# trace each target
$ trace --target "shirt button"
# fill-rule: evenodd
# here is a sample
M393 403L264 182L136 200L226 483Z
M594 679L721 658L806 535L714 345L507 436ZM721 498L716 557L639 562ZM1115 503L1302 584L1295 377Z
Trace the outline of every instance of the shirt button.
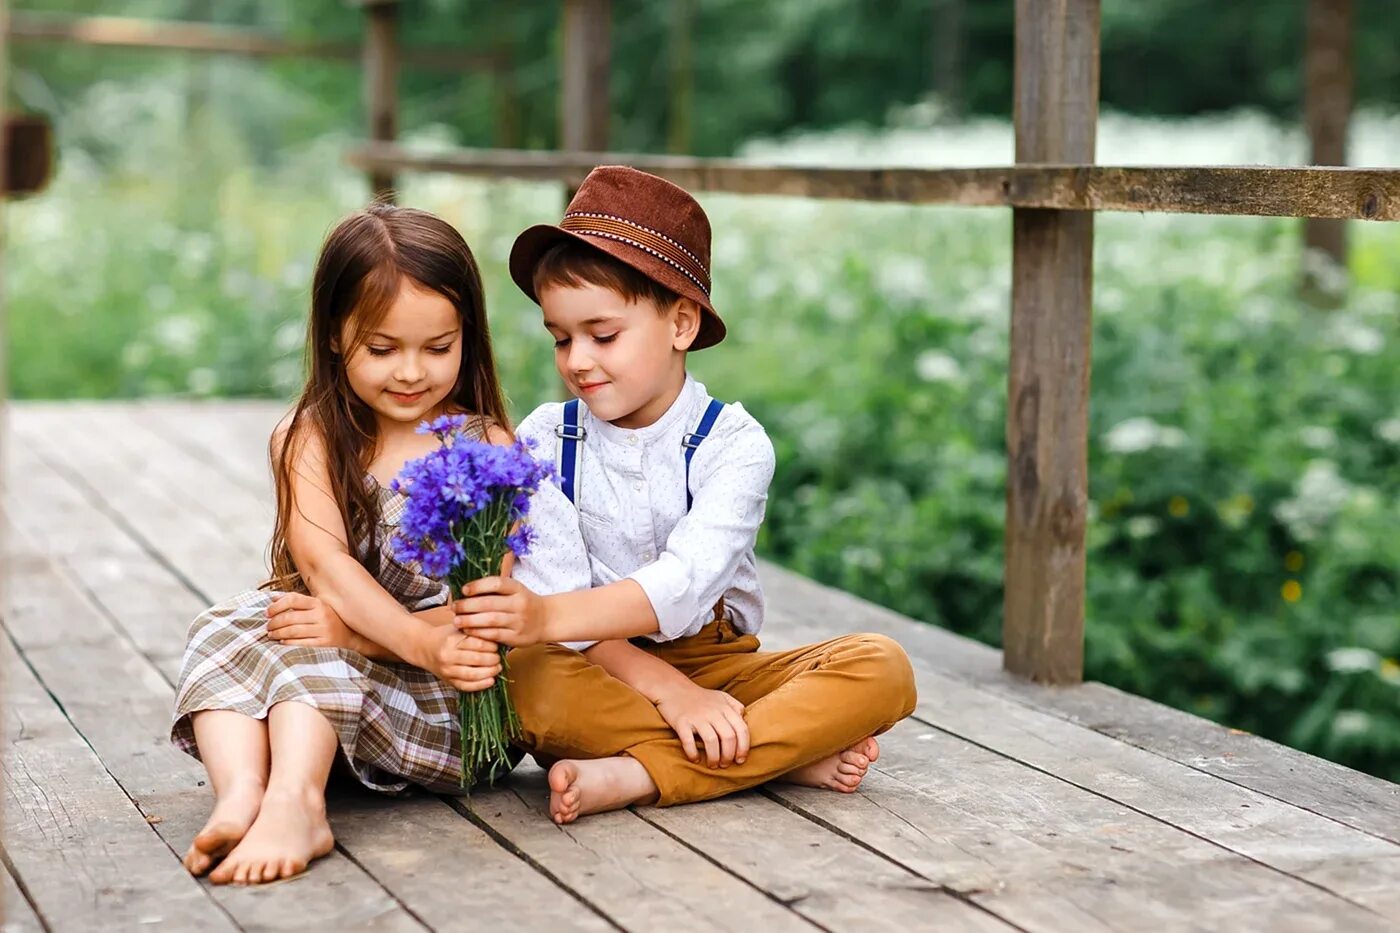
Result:
M629 435L627 438L627 443L630 445L634 445L637 443L637 439L635 435Z
M639 481L634 484L634 489L639 492L643 490L644 484Z
M654 559L654 552L650 551L646 551L643 555L644 559L650 561Z

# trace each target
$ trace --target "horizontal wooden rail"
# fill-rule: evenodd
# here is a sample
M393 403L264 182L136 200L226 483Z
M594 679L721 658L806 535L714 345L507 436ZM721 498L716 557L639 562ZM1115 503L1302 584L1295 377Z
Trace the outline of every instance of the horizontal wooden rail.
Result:
M240 27L213 24L118 17L86 17L14 11L9 16L8 35L14 41L49 41L115 47L228 54L257 57L299 57L360 62L364 50L359 43L290 39ZM489 71L501 65L499 56L453 49L415 48L401 48L399 60L405 68L448 73Z
M576 186L595 164L626 164L662 176L692 190L818 198L933 204L1078 210L1339 218L1390 221L1400 220L1400 169L1224 166L1206 167L1122 167L1071 165L1023 165L993 168L817 168L757 164L736 160L636 154L471 149L419 152L394 144L367 144L348 151L346 158L354 167L559 181Z

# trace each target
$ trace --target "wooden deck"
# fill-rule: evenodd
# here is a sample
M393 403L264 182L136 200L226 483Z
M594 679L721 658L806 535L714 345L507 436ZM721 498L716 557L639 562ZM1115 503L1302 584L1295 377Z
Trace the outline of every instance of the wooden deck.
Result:
M922 699L915 716L884 737L882 756L858 796L777 786L694 807L629 809L558 828L547 819L542 773L528 766L471 804L424 794L391 800L339 788L330 799L337 849L299 879L258 889L215 888L188 877L178 860L211 805L202 768L166 741L173 690L186 625L203 607L259 579L271 513L262 449L279 409L262 403L11 404L6 442L7 597L0 651L7 663L4 864L7 930L233 929L1026 930L1379 930L1400 928L1400 787L1103 687L1037 688L1001 673L999 653L768 566L764 576L773 613L764 641L781 647L855 629L895 635L914 656Z

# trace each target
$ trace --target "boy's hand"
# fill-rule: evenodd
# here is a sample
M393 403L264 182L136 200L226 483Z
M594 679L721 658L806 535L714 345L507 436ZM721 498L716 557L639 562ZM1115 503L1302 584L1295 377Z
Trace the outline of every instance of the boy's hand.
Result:
M424 629L422 645L422 667L462 692L477 692L491 687L502 670L498 644L470 635L465 635L449 625Z
M746 760L749 750L749 731L743 716L744 704L725 692L702 688L692 684L687 687L679 687L663 695L656 703L658 711L677 734L688 759L697 763L700 758L696 737L703 744L707 765L712 768L725 767L736 762L741 764Z
M347 626L332 607L319 598L305 594L289 593L275 598L267 608L267 629L269 637L287 645L343 648L363 652L360 637Z
M453 604L455 629L486 640L515 647L525 647L546 641L546 610L544 598L533 592L517 581L497 576L472 581L463 591L463 597Z

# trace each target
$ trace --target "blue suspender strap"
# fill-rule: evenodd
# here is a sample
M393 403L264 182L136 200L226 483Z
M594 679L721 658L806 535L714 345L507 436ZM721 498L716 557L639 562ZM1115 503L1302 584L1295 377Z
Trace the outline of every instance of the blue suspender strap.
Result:
M724 403L712 399L709 404L694 432L686 435L682 438L682 445L685 449L687 505L687 512L691 509L693 498L689 481L690 465L695 450L711 431Z
M577 473L578 469L580 443L586 435L586 430L580 426L579 419L580 400L574 399L564 403L564 422L556 428L556 434L561 440L558 466L561 479L561 489L571 503L575 502Z

